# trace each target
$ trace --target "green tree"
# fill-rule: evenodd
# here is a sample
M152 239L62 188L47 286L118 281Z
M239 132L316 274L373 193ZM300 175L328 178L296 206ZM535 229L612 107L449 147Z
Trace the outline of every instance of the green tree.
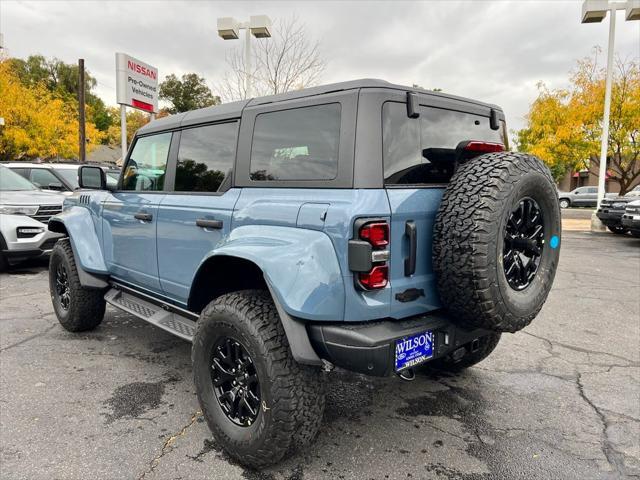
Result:
M220 104L220 97L213 95L210 89L206 84L204 78L194 73L183 74L180 80L175 74L168 75L160 85L160 91L159 98L170 103L170 107L167 109L169 113L173 114L210 106Z

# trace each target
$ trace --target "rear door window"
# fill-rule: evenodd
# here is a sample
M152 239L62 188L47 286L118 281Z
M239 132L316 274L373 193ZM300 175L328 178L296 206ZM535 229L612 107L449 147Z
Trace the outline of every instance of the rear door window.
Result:
M470 113L431 107L421 107L418 120L407 117L406 103L388 102L383 105L383 156L385 185L403 185L444 184L448 183L455 170L456 162L456 148L461 141L475 140L506 144L504 122L499 130L491 130L488 117Z
M224 191L229 189L235 157L237 130L237 122L232 122L185 129L181 134L174 190L178 192L215 192Z
M321 180L334 180L338 173L338 162L341 116L341 107L339 103L333 103L265 113L257 115L255 122L250 163L250 179L254 181Z

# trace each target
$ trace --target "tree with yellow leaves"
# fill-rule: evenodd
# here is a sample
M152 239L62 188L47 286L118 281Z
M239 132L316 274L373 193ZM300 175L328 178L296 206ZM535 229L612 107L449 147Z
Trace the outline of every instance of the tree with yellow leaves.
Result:
M5 125L0 127L0 160L16 160L34 158L78 158L78 133L77 104L69 101L48 90L44 84L25 85L21 81L8 60L0 61L0 116L4 118ZM103 134L97 130L93 123L86 123L86 133L88 141L87 151L91 151L102 139Z
M598 50L596 47L594 56L578 62L577 67L570 77L571 83L570 88L550 90L541 82L538 97L533 103L527 116L527 127L517 133L518 149L539 156L547 162L555 178L559 179L571 169L592 169L599 166L600 141L602 132L602 121L604 106L605 70L598 65ZM611 111L607 164L610 179L619 183L622 196L640 179L640 67L637 60L618 60L613 75Z

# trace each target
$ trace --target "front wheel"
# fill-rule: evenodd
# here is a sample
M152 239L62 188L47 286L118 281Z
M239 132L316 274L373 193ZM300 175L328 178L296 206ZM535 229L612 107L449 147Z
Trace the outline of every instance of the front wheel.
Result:
M55 245L51 254L49 268L49 277L50 293L55 313L61 325L67 330L73 332L92 330L102 322L106 306L103 290L83 288L80 282L73 252L69 239L65 238L58 241Z
M612 233L620 235L625 234L628 232L628 229L622 226L607 226L607 227Z
M193 372L197 395L204 416L217 442L233 457L243 464L253 468L261 468L278 462L288 453L311 442L316 435L321 422L324 408L324 392L320 370L297 364L293 358L285 333L272 300L265 291L249 290L224 295L210 303L203 311L199 319L192 349Z

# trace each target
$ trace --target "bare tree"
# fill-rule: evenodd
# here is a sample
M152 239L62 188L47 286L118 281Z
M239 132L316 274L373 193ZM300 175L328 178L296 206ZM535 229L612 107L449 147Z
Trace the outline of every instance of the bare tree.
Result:
M257 96L282 93L315 85L326 66L319 52L319 43L308 39L305 26L295 15L279 21L274 26L272 38L252 40L252 68L250 73L253 93ZM237 100L246 98L245 74L246 70L242 48L236 48L228 54L226 60L229 68L217 89L226 101Z

